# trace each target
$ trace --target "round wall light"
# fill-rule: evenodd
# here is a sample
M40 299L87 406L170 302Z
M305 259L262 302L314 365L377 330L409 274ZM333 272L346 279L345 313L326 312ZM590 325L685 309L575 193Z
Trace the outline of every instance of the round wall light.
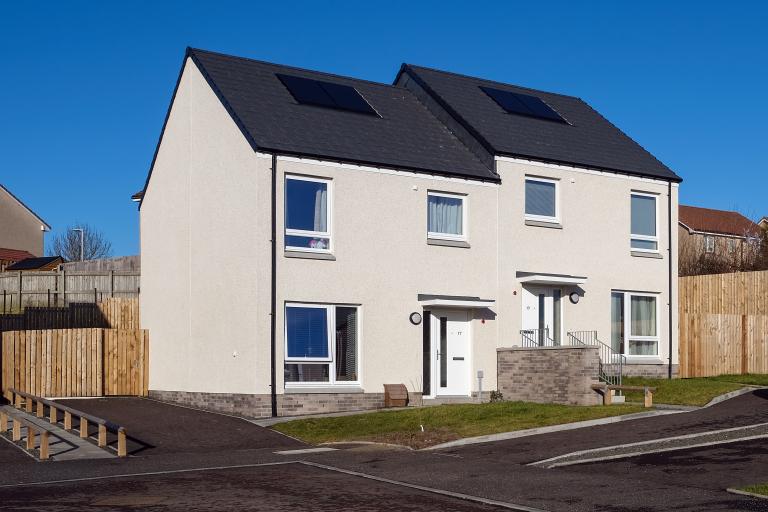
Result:
M422 316L419 312L414 312L410 314L409 318L410 322L414 325L419 325L422 321Z
M571 292L569 296L570 302L574 304L578 304L580 297L578 293L576 292Z

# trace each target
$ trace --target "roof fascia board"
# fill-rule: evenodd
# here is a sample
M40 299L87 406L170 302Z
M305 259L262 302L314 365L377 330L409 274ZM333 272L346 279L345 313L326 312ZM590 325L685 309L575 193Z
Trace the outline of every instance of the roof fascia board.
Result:
M505 155L497 155L495 160L499 161L538 166L583 173L635 180L650 183L661 184L665 185L671 182L673 187L678 187L680 182L675 180L632 173L617 170L593 168L584 166L580 166L570 163L543 160L525 156Z
M50 225L37 214L28 206L4 186L0 183L0 188L5 192L21 206L37 219L43 226L42 227L44 231L49 231L52 229Z

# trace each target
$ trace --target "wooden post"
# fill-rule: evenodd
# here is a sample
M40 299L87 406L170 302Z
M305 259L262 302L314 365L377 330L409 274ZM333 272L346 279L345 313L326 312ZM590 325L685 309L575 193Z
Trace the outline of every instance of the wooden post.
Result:
M741 374L745 374L749 373L749 364L748 353L749 353L747 344L748 342L748 337L747 333L748 329L748 316L744 313L741 317Z
M85 417L81 417L80 420L80 438L87 438L88 436L88 421Z
M61 272L61 279L62 287L61 285L63 306L65 307L67 306L66 285L66 271L62 269Z
M44 405L42 401L38 400L37 402L36 415L39 419L44 417Z
M64 415L64 426L65 430L71 430L72 428L72 416L70 412L65 410Z
M606 387L603 396L603 405L607 406L612 405L613 392L610 388Z
M107 430L105 425L100 424L98 427L98 446L104 448L102 447L106 447L107 443Z
M44 430L40 433L40 451L39 456L40 460L49 460L49 432Z
M647 386L644 389L644 408L648 408L652 407L652 401L653 393L651 392Z
M110 297L114 297L114 280L115 272L114 270L110 270Z
M57 411L56 407L52 406L49 406L49 419L50 423L55 424L56 424L58 420Z
M22 399L21 395L17 394L15 394L15 401L14 401L16 409L21 409L22 407Z
M117 432L118 438L118 456L123 457L127 456L127 448L126 435L125 430L121 429Z
M25 409L27 413L32 413L33 407L33 400L27 397L25 397Z
M19 420L17 419L13 419L12 440L16 442L20 441L21 437L21 425Z
M19 270L18 279L18 300L19 312L21 312L22 299L23 277L23 272Z
M35 443L36 429L31 426L28 423L27 428L26 446L27 450L31 450L35 448Z
M0 433L5 433L8 429L8 416L6 412L2 411L0 411Z

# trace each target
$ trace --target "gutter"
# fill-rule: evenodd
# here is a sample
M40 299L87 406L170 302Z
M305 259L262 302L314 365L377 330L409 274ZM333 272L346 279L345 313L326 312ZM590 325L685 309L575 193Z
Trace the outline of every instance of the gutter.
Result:
M672 208L672 202L671 198L672 188L671 180L668 184L668 270L669 274L668 293L668 317L669 341L668 356L669 360L668 371L668 379L672 379L673 371L672 363L673 349L673 289L672 274L673 270L672 235L672 220L671 216Z
M272 173L271 178L271 295L270 318L271 326L270 349L271 378L270 382L271 394L271 417L278 417L276 386L276 308L277 304L276 287L276 263L277 259L276 236L276 200L277 178L277 155L273 153L271 169Z

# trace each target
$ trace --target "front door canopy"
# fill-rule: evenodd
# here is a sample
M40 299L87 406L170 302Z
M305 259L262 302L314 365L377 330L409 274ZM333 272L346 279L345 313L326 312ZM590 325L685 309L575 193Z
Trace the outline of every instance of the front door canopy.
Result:
M532 272L516 272L517 281L522 284L557 285L579 285L583 284L587 281L587 277L564 274L538 273Z
M493 307L495 304L495 300L489 299L482 299L478 297L470 296L456 296L444 295L418 294L418 302L424 307L462 308L463 309L481 309Z

